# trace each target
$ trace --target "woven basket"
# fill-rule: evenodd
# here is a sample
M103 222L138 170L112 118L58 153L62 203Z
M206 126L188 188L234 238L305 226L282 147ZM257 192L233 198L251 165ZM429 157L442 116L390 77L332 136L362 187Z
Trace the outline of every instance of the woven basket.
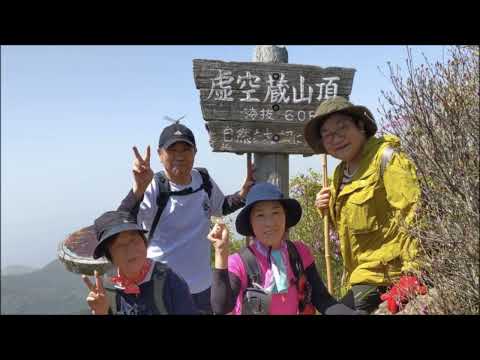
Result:
M100 275L107 273L114 266L105 258L93 259L93 251L97 242L95 231L93 226L88 226L72 233L64 240L59 243L58 248L57 255L60 261L65 265L67 270L71 272L76 273L93 276L94 274L94 270L97 270Z

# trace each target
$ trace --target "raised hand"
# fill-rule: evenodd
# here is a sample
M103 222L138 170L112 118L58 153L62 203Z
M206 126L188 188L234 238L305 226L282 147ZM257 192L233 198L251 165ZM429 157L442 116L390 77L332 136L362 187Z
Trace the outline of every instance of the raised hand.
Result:
M215 268L220 269L226 269L228 266L229 244L229 234L225 224L216 224L213 228L208 235L208 238L214 247L215 251Z
M251 160L251 156L247 156L247 175L239 193L241 197L245 198L253 185L255 184L255 178L254 174L255 170Z
M91 310L93 315L107 315L109 307L109 302L104 289L102 281L96 269L94 273L95 279L95 284L92 284L89 278L85 275L82 276L82 279L90 291L86 299L89 306Z
M154 174L150 166L150 146L147 147L146 155L144 159L140 154L136 146L133 146L133 150L135 158L133 164L133 174L134 178L133 191L137 198L141 198L148 187L153 178Z

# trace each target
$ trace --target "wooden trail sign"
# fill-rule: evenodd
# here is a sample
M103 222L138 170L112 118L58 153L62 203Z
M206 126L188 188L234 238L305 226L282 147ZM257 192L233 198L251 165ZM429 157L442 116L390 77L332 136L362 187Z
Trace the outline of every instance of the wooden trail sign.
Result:
M331 97L338 96L349 98L352 87L355 69L335 67L323 68L316 66L279 63L245 62L226 62L215 60L206 60L194 59L193 65L195 84L200 93L200 99L203 117L210 136L210 143L214 151L239 153L248 152L260 153L309 154L314 153L306 143L303 136L304 123L312 117L320 102Z

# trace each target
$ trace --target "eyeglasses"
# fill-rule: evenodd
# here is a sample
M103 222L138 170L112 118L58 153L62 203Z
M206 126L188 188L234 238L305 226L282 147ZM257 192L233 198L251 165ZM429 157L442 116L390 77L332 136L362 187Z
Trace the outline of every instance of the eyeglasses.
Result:
M346 133L349 128L348 124L342 123L336 130L329 132L320 132L320 137L322 141L326 143L330 143L334 140L334 136L338 136L340 138L344 138Z

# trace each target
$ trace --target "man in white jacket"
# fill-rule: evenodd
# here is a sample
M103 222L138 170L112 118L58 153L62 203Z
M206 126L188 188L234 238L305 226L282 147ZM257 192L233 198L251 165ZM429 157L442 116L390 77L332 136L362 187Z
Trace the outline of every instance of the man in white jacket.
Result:
M249 164L246 178L240 190L234 194L225 196L216 183L210 177L206 169L192 168L197 150L194 136L190 129L177 122L163 129L159 139L158 154L165 170L154 175L150 165L150 147L147 147L145 159L140 155L136 147L133 147L135 157L133 167L134 181L133 188L120 205L119 210L127 210L136 215L138 224L149 231L148 257L165 263L186 280L195 303L201 313L211 313L210 294L212 275L210 260L211 245L207 238L210 222L210 216L220 216L229 214L244 206L244 199L254 182L252 166Z

